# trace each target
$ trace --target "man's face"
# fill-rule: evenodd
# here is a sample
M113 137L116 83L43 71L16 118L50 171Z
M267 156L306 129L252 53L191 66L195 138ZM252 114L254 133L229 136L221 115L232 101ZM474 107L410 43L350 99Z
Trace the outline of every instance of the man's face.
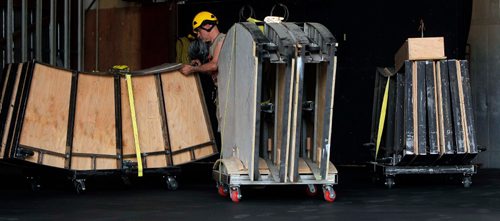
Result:
M209 24L207 24L202 27L204 28L198 28L196 29L197 37L204 41L205 42L209 41L210 40L209 37L209 32L204 29L208 29L212 26Z

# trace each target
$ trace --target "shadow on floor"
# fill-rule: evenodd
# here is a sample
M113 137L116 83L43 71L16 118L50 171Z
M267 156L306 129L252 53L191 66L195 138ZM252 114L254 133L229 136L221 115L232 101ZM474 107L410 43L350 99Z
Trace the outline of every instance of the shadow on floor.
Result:
M315 197L305 195L305 186L276 186L258 187L246 186L242 188L243 199L239 204L232 203L229 198L220 197L211 178L211 164L205 163L188 165L182 168L182 174L178 178L180 186L176 191L168 191L160 176L150 176L142 178L131 178L131 185L125 185L119 176L111 177L92 177L87 180L87 191L83 194L75 194L71 183L66 177L55 174L45 174L39 179L42 187L38 192L32 192L23 172L4 165L0 166L0 220L87 220L91 218L95 220L221 220L233 219L250 220L262 219L269 220L384 220L388 218L392 220L497 220L500 213L500 169L480 169L473 179L472 188L464 188L457 178L439 175L402 176L396 177L396 186L392 189L388 189L381 183L373 183L369 171L369 167L359 167L339 166L339 184L334 187L338 196L334 203L328 203L323 200L321 194Z

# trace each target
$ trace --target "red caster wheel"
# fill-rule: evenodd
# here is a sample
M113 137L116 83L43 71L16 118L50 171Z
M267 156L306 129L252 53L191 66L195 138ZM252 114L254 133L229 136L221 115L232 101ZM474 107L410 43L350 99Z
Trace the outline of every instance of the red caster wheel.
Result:
M231 195L230 196L231 200L235 203L239 203L240 199L240 196L238 191L231 191Z
M226 188L225 189L223 185L219 185L218 188L218 194L223 197L227 197L228 196L228 192Z
M336 198L336 192L332 189L330 190L325 190L324 193L324 199L328 202L334 202Z

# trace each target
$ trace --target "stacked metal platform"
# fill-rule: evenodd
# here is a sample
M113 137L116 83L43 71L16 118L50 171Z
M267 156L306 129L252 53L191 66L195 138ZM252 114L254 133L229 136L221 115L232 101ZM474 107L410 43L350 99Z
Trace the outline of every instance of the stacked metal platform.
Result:
M219 122L222 140L221 159L215 164L213 174L218 186L219 193L224 196L229 193L232 200L237 203L241 197L240 186L245 185L280 185L299 184L308 185L307 191L317 193L317 184L321 184L325 199L332 202L336 197L332 186L337 183L337 170L330 160L332 116L336 63L336 41L332 34L323 25L316 23L287 23L266 23L262 32L255 23L237 23L228 32L219 58L218 93L220 118Z
M440 60L412 61L406 60L401 72L396 73L392 70L385 68L377 68L373 111L371 140L376 143L378 132L383 129L383 136L379 137L380 147L375 162L375 166L381 166L383 172L386 177L386 184L389 188L395 184L394 177L398 174L463 174L463 183L466 188L471 185L471 176L476 173L476 167L470 163L479 152L476 142L471 96L468 61L462 60ZM379 125L382 111L387 117L383 128ZM383 107L385 92L386 108Z

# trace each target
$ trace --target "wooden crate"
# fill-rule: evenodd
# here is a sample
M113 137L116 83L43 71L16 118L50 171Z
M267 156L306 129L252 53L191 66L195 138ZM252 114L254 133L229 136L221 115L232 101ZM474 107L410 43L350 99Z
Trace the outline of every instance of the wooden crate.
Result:
M446 59L444 51L444 37L429 37L427 38L408 38L398 51L395 56L395 67L397 72L403 65L405 60L439 60Z

